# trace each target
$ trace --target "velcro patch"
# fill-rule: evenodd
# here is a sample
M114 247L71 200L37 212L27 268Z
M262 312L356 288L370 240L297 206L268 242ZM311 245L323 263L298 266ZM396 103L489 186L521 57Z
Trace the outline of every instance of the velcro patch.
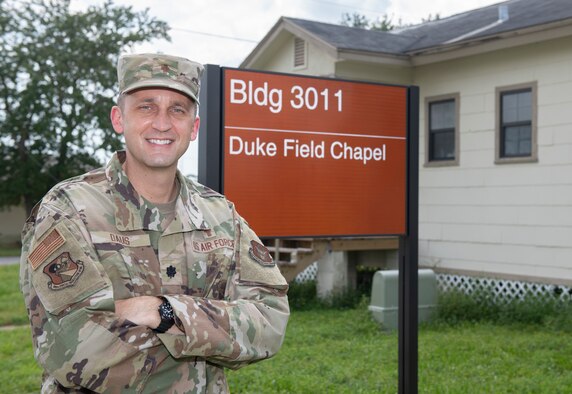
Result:
M123 246L134 247L138 247L147 246L151 245L150 240L150 236L147 234L133 234L129 235L117 234L109 232L101 231L90 232L92 239L93 244L110 243L119 244Z
M52 290L58 290L73 286L84 270L84 263L80 260L73 260L69 252L64 252L57 257L47 265L44 267L43 272L51 279L47 286Z
M193 251L199 253L208 253L221 248L225 248L234 249L234 240L226 238L220 237L218 238L210 239L205 241L193 240L192 243Z
M65 243L65 239L60 233L57 229L53 229L39 244L35 246L34 250L28 255L28 260L33 270L35 270L54 252Z
M250 242L251 246L249 250L249 255L259 264L266 267L271 267L275 265L272 257L268 249L262 244L253 240Z

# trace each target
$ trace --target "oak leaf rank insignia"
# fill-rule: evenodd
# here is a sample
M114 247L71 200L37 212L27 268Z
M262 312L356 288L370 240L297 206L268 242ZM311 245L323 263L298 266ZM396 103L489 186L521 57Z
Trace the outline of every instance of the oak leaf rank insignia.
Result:
M175 267L171 265L172 266L167 267L166 271L167 275L169 278L173 278L175 277L177 272Z

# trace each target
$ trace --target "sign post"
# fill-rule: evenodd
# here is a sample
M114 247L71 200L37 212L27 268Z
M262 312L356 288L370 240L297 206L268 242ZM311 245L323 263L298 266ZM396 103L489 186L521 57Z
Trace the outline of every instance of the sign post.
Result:
M225 194L234 203L259 236L267 238L316 238L396 236L400 237L399 380L399 392L413 393L417 391L417 289L418 88L414 87L390 85L223 68L207 64L201 91L201 130L199 134L199 182Z
M418 160L419 91L418 87L409 87L408 96L408 146L407 175L408 183L407 198L407 233L400 237L399 270L399 284L398 289L399 293L398 328L398 358L399 394L418 393L418 164Z

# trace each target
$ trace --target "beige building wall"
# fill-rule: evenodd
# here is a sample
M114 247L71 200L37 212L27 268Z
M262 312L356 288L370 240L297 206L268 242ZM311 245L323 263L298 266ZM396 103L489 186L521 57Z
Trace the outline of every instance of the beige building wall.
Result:
M26 219L26 213L24 207L10 207L0 211L0 245L8 245L12 246L20 242L21 232Z
M397 84L414 84L420 86L420 265L458 273L572 285L572 37L557 39L426 65L406 67L338 61L324 50L309 44L307 69L293 69L293 36L265 70L323 76ZM496 88L534 82L537 88L538 161L529 163L495 164L495 132ZM425 97L458 94L460 99L460 127L459 162L457 166L425 167Z
M289 38L282 40L278 47L272 49L275 55L270 58L260 69L266 71L290 73L306 75L331 77L334 73L334 58L321 48L308 41L305 42L306 46L306 66L294 67L294 36L289 36Z
M561 39L416 68L414 83L420 86L420 151L420 265L455 270L465 270L489 276L542 281L572 285L572 37ZM495 164L495 88L530 82L537 83L538 149L538 161L531 163ZM425 97L460 93L460 154L458 167L425 167Z
M336 78L357 80L393 84L408 85L412 83L413 73L413 67L408 67L379 64L371 64L357 63L349 61L343 61L336 64Z

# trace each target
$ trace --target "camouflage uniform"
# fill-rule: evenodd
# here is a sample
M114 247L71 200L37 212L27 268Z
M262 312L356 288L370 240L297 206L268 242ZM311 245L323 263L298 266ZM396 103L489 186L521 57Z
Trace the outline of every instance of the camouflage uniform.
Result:
M169 393L228 393L223 367L234 368L273 356L281 346L289 314L286 295L287 284L267 251L247 224L223 196L177 174L180 190L177 200L175 218L166 226L158 209L137 194L121 167L126 152L117 152L106 167L63 182L53 188L36 208L24 228L20 279L32 327L35 357L44 369L42 392ZM150 329L119 318L114 312L114 301L142 295L165 295L176 313L176 324L186 335L157 334Z

